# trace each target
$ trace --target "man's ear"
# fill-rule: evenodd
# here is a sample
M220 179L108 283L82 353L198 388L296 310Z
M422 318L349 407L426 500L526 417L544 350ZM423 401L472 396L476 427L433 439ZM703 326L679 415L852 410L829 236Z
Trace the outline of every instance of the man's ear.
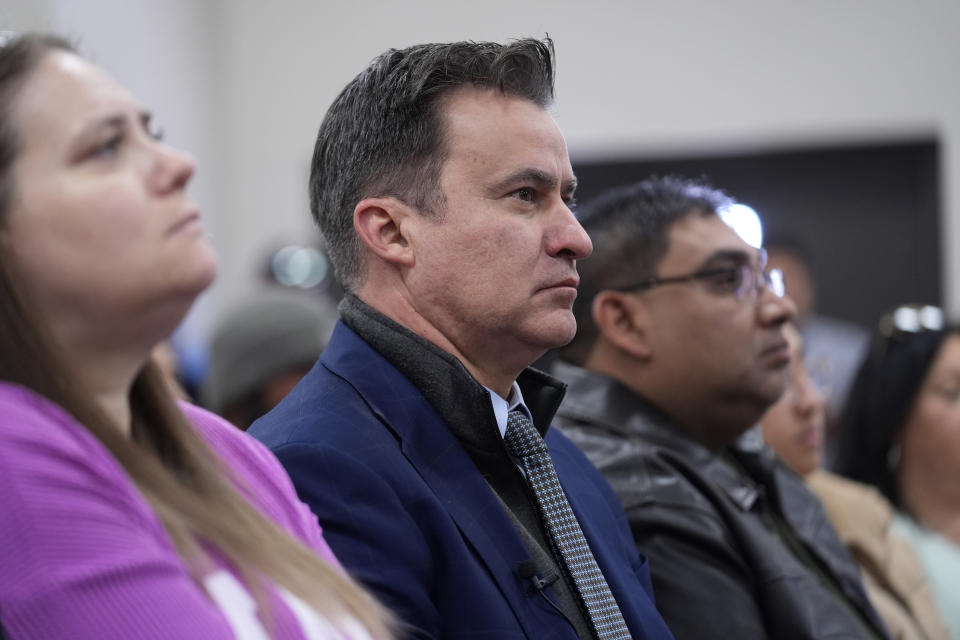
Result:
M651 356L651 347L649 343L648 310L639 296L614 290L603 290L594 297L591 310L593 320L601 336L616 348L637 359L646 360Z
M410 207L395 197L365 198L356 205L353 217L354 227L359 237L369 250L386 262L407 266L413 265L413 253L405 233L407 229L405 222L413 215L417 215Z

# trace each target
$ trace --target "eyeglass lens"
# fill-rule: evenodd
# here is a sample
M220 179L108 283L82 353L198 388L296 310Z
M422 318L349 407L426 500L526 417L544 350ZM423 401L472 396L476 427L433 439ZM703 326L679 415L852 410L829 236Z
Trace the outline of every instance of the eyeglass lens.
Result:
M785 283L782 271L778 269L765 270L756 268L749 264L745 264L740 267L740 284L735 294L741 300L752 293L761 294L763 288L767 288L778 297L783 297L785 293Z

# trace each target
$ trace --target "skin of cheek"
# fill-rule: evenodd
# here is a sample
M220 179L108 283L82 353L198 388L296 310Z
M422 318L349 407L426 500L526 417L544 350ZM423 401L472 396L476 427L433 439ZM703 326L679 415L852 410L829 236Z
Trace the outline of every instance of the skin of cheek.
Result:
M905 463L911 465L930 490L938 492L948 491L956 494L960 500L960 488L954 491L949 489L960 470L960 414L945 399L941 398L933 390L926 390L920 404L907 425L903 442Z

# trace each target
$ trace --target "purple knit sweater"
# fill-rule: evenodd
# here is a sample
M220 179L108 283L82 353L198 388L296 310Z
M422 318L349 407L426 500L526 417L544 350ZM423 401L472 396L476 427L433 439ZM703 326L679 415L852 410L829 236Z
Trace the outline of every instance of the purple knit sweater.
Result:
M255 611L256 604L228 564L212 549L201 588L192 578L154 512L110 453L89 433L59 407L21 387L0 382L0 620L9 638L70 638L78 640L111 638L260 639L268 637ZM266 515L331 563L339 566L322 537L315 518L297 498L288 477L273 456L255 440L214 415L184 403L182 409L208 443L237 475L242 493ZM289 593L273 590L271 594L274 638L345 638ZM366 635L349 621L337 623L355 639Z

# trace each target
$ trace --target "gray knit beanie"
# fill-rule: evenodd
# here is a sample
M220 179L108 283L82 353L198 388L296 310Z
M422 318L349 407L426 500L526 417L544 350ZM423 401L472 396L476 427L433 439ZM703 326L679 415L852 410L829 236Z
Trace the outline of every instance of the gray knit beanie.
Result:
M293 370L310 368L326 345L337 318L335 306L307 294L277 287L266 289L224 314L211 339L209 369L201 388L201 400L206 407L215 412L221 412L232 403L261 387L272 378Z

